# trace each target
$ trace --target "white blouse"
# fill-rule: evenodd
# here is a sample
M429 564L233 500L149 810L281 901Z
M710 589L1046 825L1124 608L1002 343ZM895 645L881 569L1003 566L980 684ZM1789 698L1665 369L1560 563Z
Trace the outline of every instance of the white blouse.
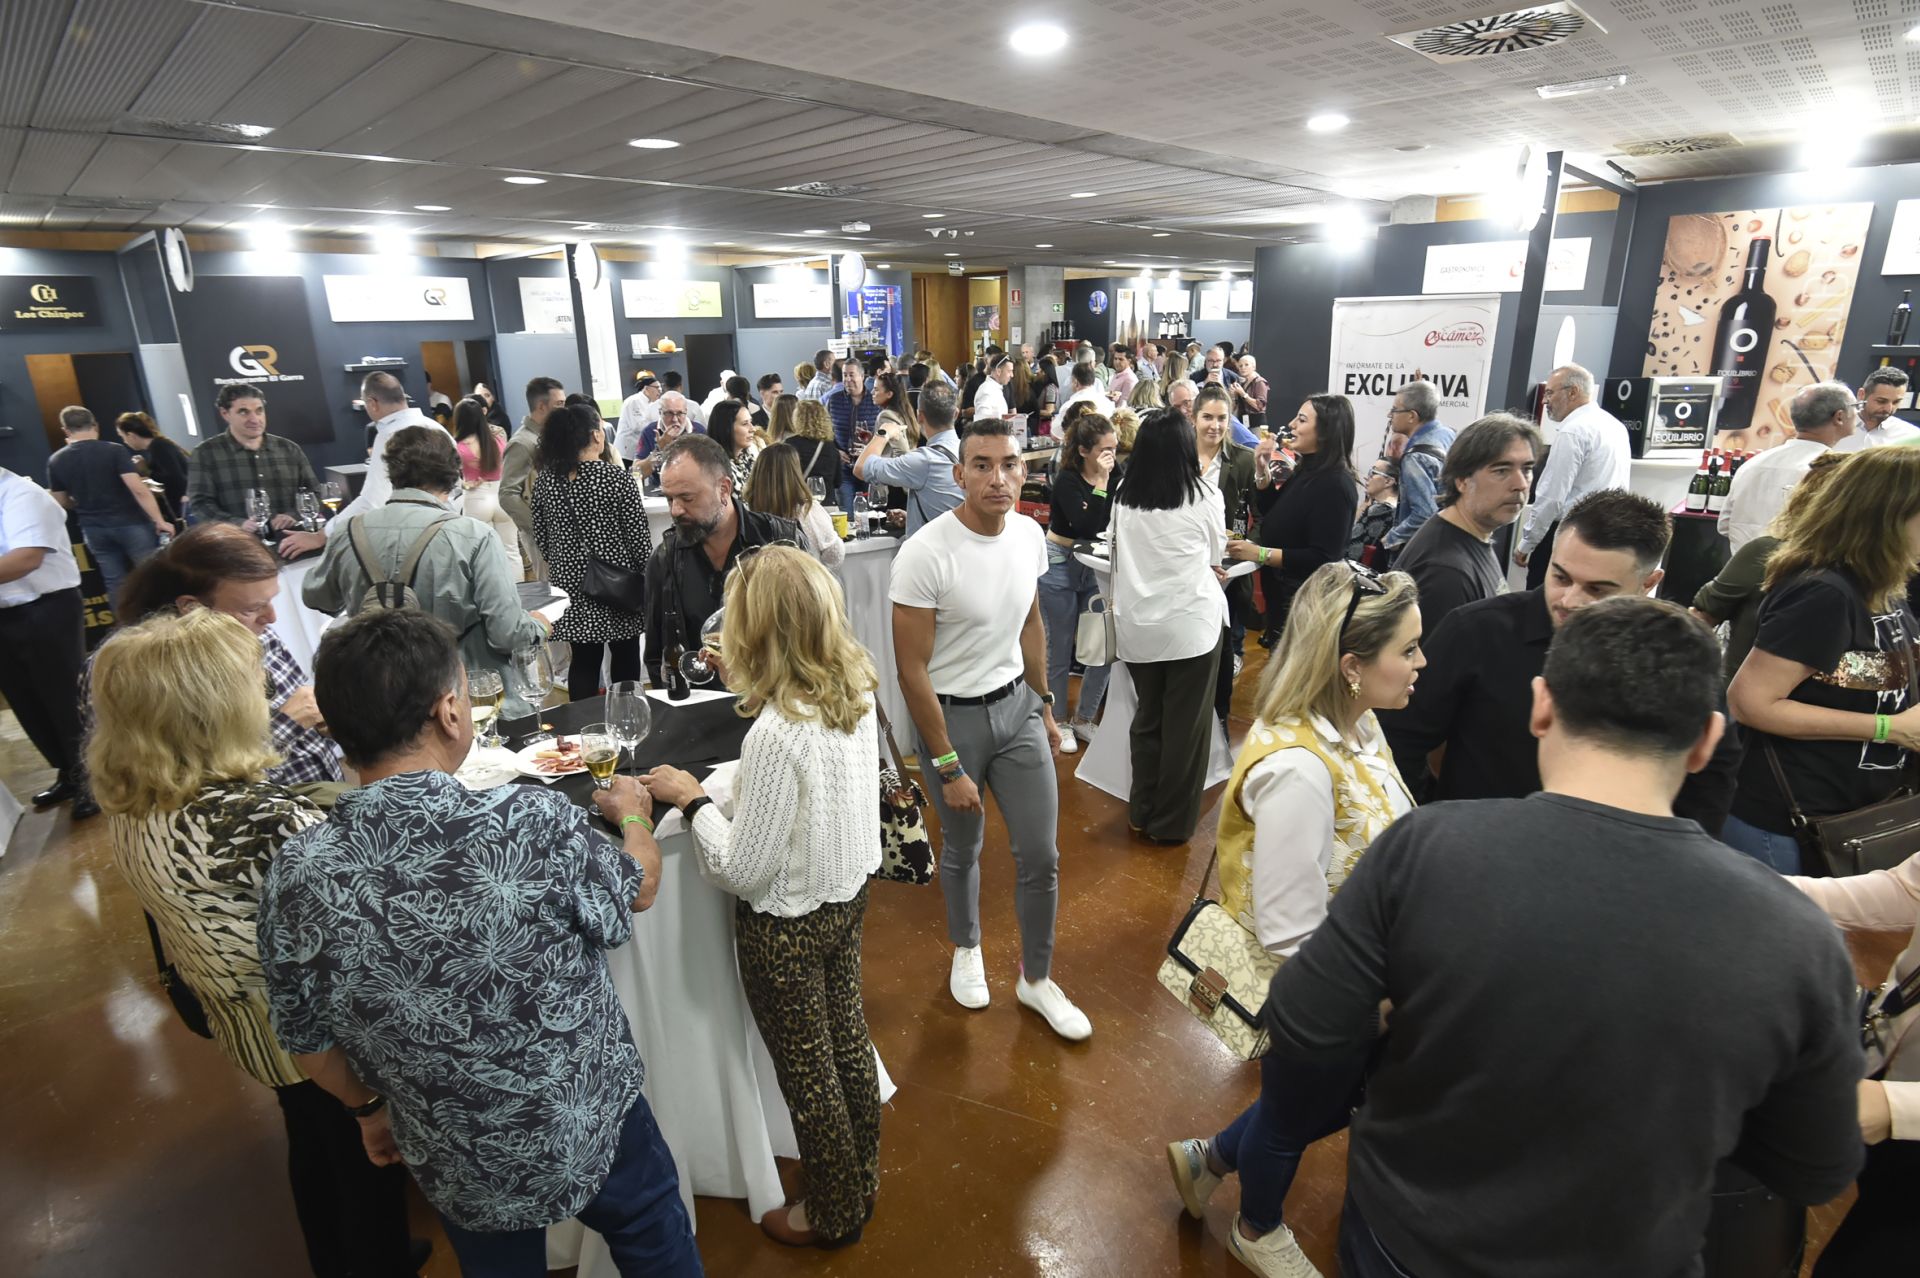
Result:
M844 544L835 529L832 518L821 504L816 501L810 503L799 522L809 550L825 566L831 568L841 565L845 556Z
M732 820L711 803L695 812L693 827L702 875L718 888L744 899L755 912L797 918L827 903L851 900L881 863L877 722L868 697L868 709L851 733L840 733L813 719L792 720L771 706L761 712L746 735L736 777Z
M1251 861L1251 893L1256 935L1263 947L1275 955L1290 958L1327 917L1329 900L1327 875L1334 851L1335 783L1323 761L1309 750L1298 747L1276 750L1251 768L1242 783L1241 803L1254 822L1254 845ZM1357 760L1386 795L1396 820L1414 806L1400 779L1377 727L1355 741ZM1316 717L1315 726L1330 743L1336 739L1332 725Z
M1113 601L1119 658L1128 662L1161 662L1200 656L1219 644L1221 629L1228 624L1228 602L1212 569L1221 562L1226 542L1224 504L1219 488L1203 482L1201 496L1174 510L1142 510L1115 502L1110 523L1113 541Z

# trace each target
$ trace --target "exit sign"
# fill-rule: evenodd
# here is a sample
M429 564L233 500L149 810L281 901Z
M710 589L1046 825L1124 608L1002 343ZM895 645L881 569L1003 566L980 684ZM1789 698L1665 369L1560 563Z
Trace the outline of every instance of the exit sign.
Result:
M1020 305L1022 302L1022 289L1015 288L1010 290L1010 305Z
M1053 303L1051 309L1052 313L1057 315L1064 313L1064 307L1063 303Z

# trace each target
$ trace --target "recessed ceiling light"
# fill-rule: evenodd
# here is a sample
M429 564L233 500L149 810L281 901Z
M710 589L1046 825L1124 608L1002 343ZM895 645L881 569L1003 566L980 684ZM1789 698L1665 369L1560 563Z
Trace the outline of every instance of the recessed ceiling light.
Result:
M731 246L735 244L735 241L727 240L717 240L710 242L715 246Z
M875 269L887 270L892 268L892 263L875 263L874 265Z
M394 228L379 228L372 231L374 252L381 256L409 256L413 250L413 242L405 232Z
M1307 130L1322 133L1334 132L1349 126L1350 118L1340 112L1325 112L1310 117L1306 123Z
M261 252L291 252L293 243L291 234L283 227L270 223L253 223L245 227L253 250Z
M943 255L948 258L957 258L960 254L953 252L948 252Z
M939 212L930 212L921 214L922 218L931 219L938 219L946 216L946 214Z
M1609 91L1624 86L1629 78L1624 72L1616 74L1537 86L1535 90L1539 97L1549 100L1597 92Z
M1110 266L1119 265L1115 260L1106 260L1101 264Z
M1920 42L1920 24L1910 29L1905 33L1905 39L1910 41Z
M1049 249L1054 246L1050 243L1037 243L1034 247L1041 249Z
M1065 29L1056 24L1048 23L1031 23L1015 28L1008 37L1009 44L1016 52L1029 57L1047 56L1058 52L1068 44L1069 38Z
M545 184L546 179L538 177L522 175L516 175L503 178L506 183L520 185L532 185Z
M806 229L801 233L808 235L824 235L829 232L824 229Z
M1152 233L1152 238L1164 238L1169 237L1171 233L1163 232Z
M450 211L450 206L439 205L435 204L418 204L412 207L418 211L425 212L439 212Z
M673 149L682 145L677 141L661 138L636 138L629 141L629 146L641 149L658 150Z
M1069 193L1069 198L1074 199L1084 199L1097 197L1098 193L1090 191Z
M1423 143L1409 143L1395 146L1393 149L1397 152L1406 153L1416 153L1429 149L1429 144Z

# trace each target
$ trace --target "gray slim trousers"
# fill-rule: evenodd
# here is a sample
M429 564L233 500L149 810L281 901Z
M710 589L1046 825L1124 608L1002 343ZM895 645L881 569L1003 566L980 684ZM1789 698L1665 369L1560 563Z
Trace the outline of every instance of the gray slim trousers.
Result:
M949 739L963 769L981 791L983 806L989 791L1001 810L1016 868L1015 909L1021 933L1024 976L1035 983L1050 973L1058 895L1058 788L1038 695L1025 685L985 707L942 705ZM985 829L985 810L957 814L946 806L931 752L922 741L919 746L926 788L941 824L941 881L952 945L971 948L980 945L979 864Z

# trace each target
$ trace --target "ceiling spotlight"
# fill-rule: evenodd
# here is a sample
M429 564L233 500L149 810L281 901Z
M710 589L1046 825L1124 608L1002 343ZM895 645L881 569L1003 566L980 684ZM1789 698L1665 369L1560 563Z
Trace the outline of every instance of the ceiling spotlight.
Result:
M1310 117L1306 123L1306 128L1310 131L1318 133L1328 133L1338 131L1348 126L1350 122L1349 117L1339 112L1325 112Z
M274 252L278 253L291 252L293 245L292 235L284 227L270 223L252 223L245 228L252 250L259 252Z
M873 268L883 270L888 270L892 269L892 264L888 263L875 263Z
M1064 28L1052 23L1031 23L1015 28L1008 37L1009 45L1018 53L1031 58L1051 55L1065 48L1069 41L1068 34Z
M957 229L951 228L947 228L945 233L949 239L957 239L960 233Z
M1152 238L1164 238L1169 237L1172 233L1162 232L1152 233Z
M944 233L946 228L940 227L932 227L927 229L930 236L936 239Z
M1034 247L1041 249L1049 249L1054 246L1050 243L1037 243Z
M637 138L629 140L628 145L635 148L653 150L675 149L681 145L678 141L661 138Z
M1624 73L1537 86L1535 91L1540 98L1549 100L1617 89L1627 84L1628 76Z
M945 217L946 214L939 212L931 212L920 215L926 219L935 219Z
M539 177L523 175L506 176L503 181L510 184L521 185L534 185L545 184L547 179Z
M803 230L803 234L816 236L828 234L828 230L816 228L812 228Z
M412 253L413 243L410 237L403 232L392 228L384 228L373 231L373 244L375 253L382 256L406 256Z
M716 240L710 242L715 246L731 246L735 244L735 241L727 240Z
M1920 42L1920 25L1916 25L1905 33L1905 39L1909 41Z
M856 220L842 224L841 229L842 233L855 234L866 233L872 229L870 225L863 221Z
M1106 260L1102 262L1103 265L1114 266L1119 264L1115 261L1111 260Z
M948 258L956 258L960 255L955 252L949 252L942 255Z
M434 204L418 204L413 206L417 211L426 212L441 212L450 211L450 206Z
M1068 198L1075 199L1081 199L1096 198L1099 193L1090 191L1083 191L1070 193Z

